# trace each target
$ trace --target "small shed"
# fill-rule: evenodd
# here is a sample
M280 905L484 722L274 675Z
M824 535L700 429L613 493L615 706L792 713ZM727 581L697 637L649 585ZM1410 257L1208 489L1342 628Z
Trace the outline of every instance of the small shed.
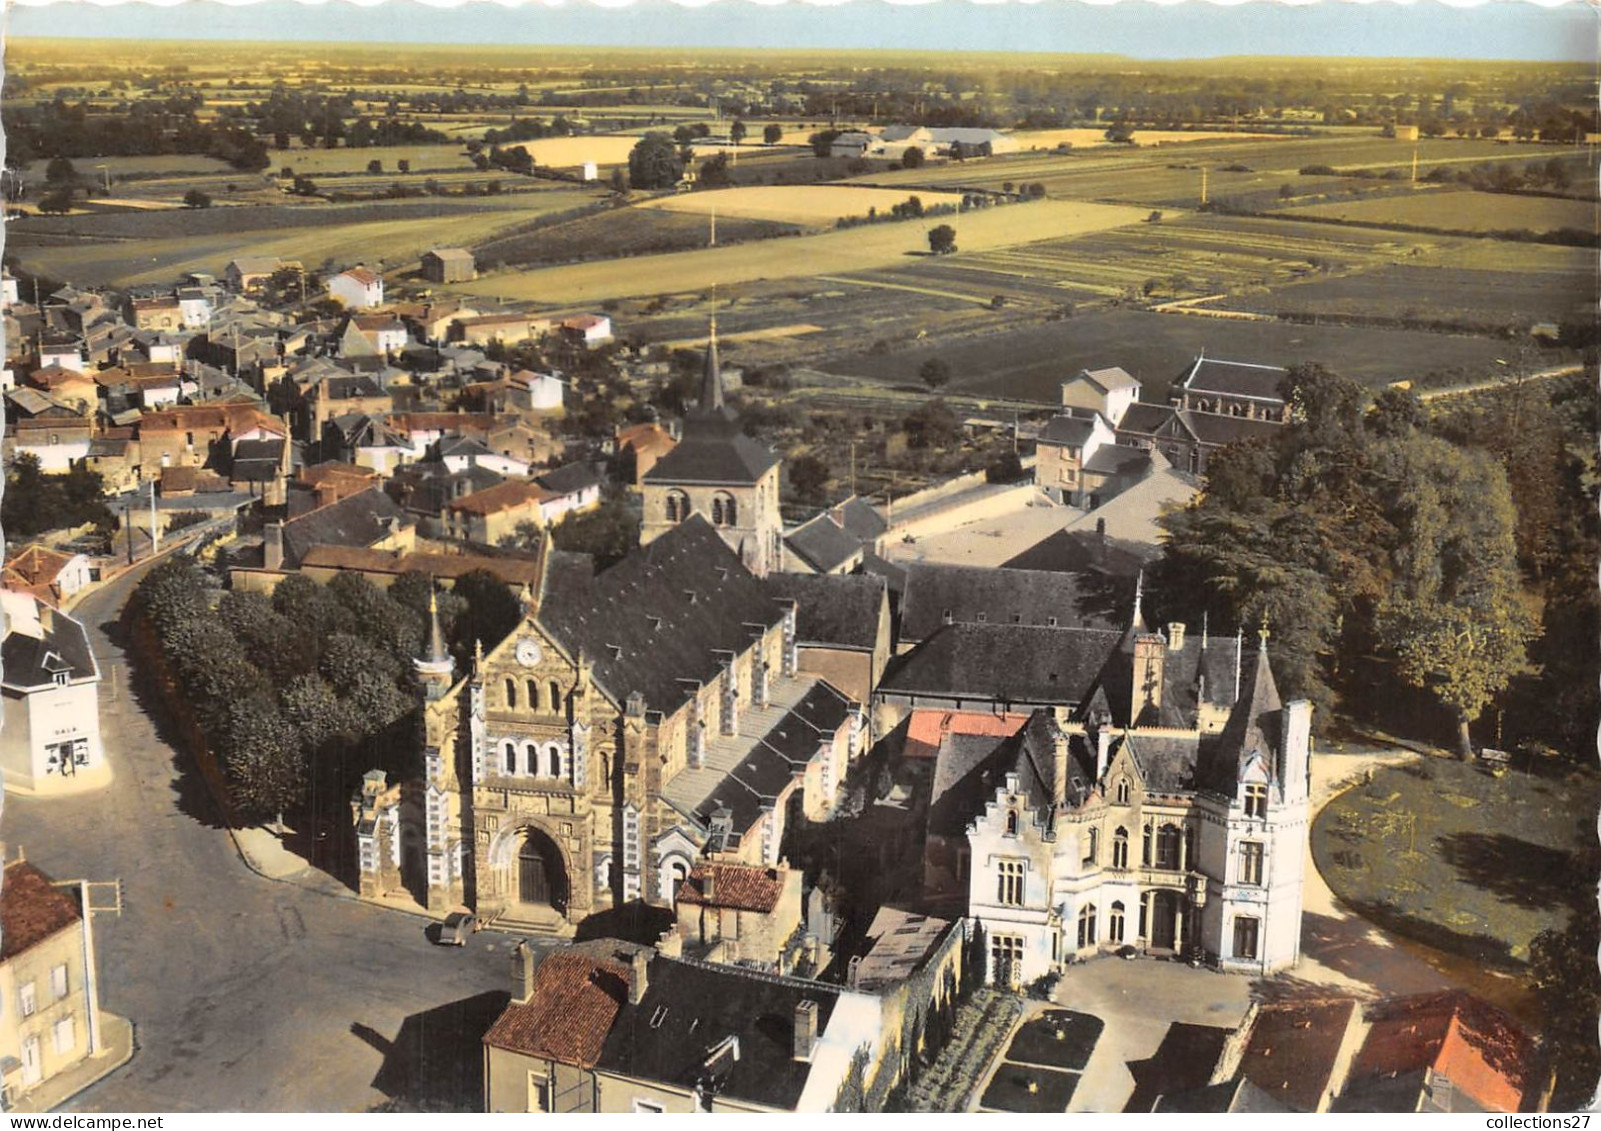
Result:
M436 248L425 252L421 258L421 268L424 278L435 283L471 282L476 276L476 263L472 252L461 248Z

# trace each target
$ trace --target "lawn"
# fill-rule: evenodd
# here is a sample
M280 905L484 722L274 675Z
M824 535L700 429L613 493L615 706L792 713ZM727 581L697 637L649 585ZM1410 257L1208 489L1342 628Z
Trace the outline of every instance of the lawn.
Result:
M719 219L726 216L802 225L830 227L841 217L865 217L870 209L885 215L915 194L926 208L942 205L958 206L962 199L959 194L937 193L912 194L907 192L837 185L812 185L808 186L765 186L715 190L662 198L649 202L645 207L704 216L715 211Z
M1340 795L1321 812L1312 830L1312 850L1320 873L1338 897L1364 915L1409 938L1486 965L1516 969L1527 961L1529 941L1543 929L1563 927L1577 901L1595 898L1595 814L1601 798L1601 778L1592 770L1555 762L1536 763L1530 773L1519 756L1514 770L1498 780L1472 765L1439 758L1377 771L1370 782Z
M715 284L813 276L874 269L928 254L927 231L944 219L884 223L779 241L766 240L735 246L635 258L622 270L612 262L587 263L490 277L455 288L466 293L565 303L590 303L604 299L705 290ZM1113 228L1145 219L1139 210L1112 206L1047 201L993 208L949 218L957 233L958 246L976 251Z
M981 1107L997 1111L1028 1113L1065 1113L1080 1080L1078 1072L1066 1072L1013 1064L1008 1061L999 1066L979 1101Z
M1083 1071L1105 1026L1101 1019L1087 1014L1065 1010L1049 1010L1022 1026L1018 1031L1005 1055L1008 1061Z
M491 240L478 248L480 262L489 270L498 264L514 267L531 267L675 252L704 248L709 241L709 220L705 216L639 208L611 209ZM800 234L800 229L790 225L718 215L719 244L727 244ZM626 270L614 264L613 271Z
M1431 189L1408 195L1380 199L1341 201L1285 209L1289 214L1342 219L1357 223L1394 223L1451 231L1528 230L1541 233L1567 227L1592 232L1597 230L1597 204L1585 201L1522 195Z

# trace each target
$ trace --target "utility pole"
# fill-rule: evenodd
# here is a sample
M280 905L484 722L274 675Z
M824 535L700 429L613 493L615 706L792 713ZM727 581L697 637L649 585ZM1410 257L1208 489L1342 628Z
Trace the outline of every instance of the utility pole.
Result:
M1418 180L1419 148L1415 144L1412 158L1411 183L1415 185Z
M159 552L159 534L157 526L156 505L156 482L153 477L150 481L150 499L149 506L152 548L152 557Z
M1201 170L1201 183L1200 202L1203 206L1208 202L1207 185L1207 169L1203 166Z
M853 440L850 445L850 478L851 494L855 496L857 488L856 457L856 442Z

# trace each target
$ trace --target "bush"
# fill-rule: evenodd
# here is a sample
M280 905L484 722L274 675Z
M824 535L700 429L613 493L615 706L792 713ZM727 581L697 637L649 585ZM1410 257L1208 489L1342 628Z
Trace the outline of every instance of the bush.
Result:
M1335 176L1339 175L1333 167L1325 164L1311 164L1301 167L1298 171L1299 175L1308 176Z

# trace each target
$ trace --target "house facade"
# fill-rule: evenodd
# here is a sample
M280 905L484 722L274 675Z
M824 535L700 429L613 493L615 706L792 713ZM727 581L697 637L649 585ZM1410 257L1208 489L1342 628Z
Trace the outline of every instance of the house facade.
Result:
M98 706L99 671L83 624L27 594L0 591L7 626L0 650L4 721L0 734L0 763L6 789L42 794L66 793L103 784L110 778L101 740Z
M382 277L364 266L359 265L329 279L326 286L329 296L347 307L355 309L368 309L380 306L384 303L384 286Z

